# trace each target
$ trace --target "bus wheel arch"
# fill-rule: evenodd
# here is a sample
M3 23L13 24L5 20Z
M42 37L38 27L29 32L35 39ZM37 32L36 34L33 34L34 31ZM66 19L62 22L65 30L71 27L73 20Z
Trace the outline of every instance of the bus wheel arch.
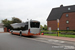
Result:
M11 31L11 34L13 34L13 31Z
M22 36L22 32L20 30L20 36Z

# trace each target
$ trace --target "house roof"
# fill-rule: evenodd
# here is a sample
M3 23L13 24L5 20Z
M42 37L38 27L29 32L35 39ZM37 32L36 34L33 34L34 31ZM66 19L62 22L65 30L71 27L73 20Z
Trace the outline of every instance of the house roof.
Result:
M60 19L63 13L71 12L75 12L75 5L67 6L60 5L62 6L55 8L53 8L47 19L47 21Z

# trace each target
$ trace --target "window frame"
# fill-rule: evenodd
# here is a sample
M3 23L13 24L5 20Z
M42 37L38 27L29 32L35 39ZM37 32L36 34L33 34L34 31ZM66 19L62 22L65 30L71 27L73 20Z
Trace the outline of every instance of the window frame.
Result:
M30 27L33 28L39 28L40 27L40 23L41 22L30 22ZM31 23L34 23L39 24L39 25L36 25L36 26Z
M66 20L66 23L69 24L69 20Z
M66 30L69 30L69 27L66 27Z
M70 15L66 14L66 18L67 17Z
M70 6L69 8L68 6L68 10L71 10Z

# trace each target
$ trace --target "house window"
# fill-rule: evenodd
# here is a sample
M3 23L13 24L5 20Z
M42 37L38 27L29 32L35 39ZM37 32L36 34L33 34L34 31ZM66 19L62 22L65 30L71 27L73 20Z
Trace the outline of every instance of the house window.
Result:
M68 14L66 14L66 17L68 17Z
M69 10L71 10L70 6L68 9Z
M65 28L68 30L69 30L69 27Z
M67 19L66 23L68 24L69 22Z

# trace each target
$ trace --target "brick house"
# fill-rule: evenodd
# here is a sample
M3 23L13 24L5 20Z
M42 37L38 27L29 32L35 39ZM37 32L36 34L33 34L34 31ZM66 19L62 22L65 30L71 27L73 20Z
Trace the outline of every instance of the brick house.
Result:
M60 5L62 6L55 8L53 8L47 19L47 23L48 29L51 28L51 30L57 30L57 19L59 19L59 30L75 30L75 5L67 6Z

